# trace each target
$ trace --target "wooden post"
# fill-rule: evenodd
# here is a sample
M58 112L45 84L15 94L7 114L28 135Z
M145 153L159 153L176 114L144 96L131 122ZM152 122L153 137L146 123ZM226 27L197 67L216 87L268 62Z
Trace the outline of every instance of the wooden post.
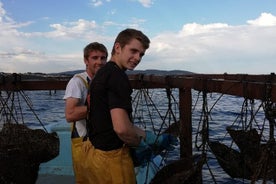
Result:
M180 157L191 161L190 163L186 163L191 167L192 165L192 117L191 110L192 102L191 89L189 88L179 88L179 103L180 123Z

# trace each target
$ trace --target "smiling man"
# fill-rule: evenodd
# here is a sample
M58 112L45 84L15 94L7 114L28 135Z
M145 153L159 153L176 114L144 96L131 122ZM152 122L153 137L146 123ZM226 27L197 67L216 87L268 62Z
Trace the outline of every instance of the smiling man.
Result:
M76 74L72 77L67 85L64 97L63 98L65 101L65 116L67 121L72 124L71 142L72 144L72 158L75 177L77 184L83 183L82 173L82 160L85 156L82 150L82 146L86 143L90 143L87 141L83 141L83 139L87 134L86 124L87 116L87 110L88 108L86 102L88 92L89 84L99 69L106 64L108 53L106 48L103 44L96 42L92 42L85 47L83 51L84 62L87 69L83 73Z

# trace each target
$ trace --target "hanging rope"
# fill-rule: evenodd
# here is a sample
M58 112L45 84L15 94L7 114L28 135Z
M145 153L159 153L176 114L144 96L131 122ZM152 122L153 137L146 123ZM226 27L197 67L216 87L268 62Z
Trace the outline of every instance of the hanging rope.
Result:
M159 136L165 129L169 128L171 124L177 122L177 118L176 114L179 108L176 99L172 93L172 88L166 88L165 91L166 92L163 97L156 92L160 93L163 91L154 89L151 90L143 87L144 86L143 75L139 76L139 81L142 87L141 89L134 91L133 96L132 102L133 106L133 112L132 116L134 121L138 123L144 127L144 129L150 129L154 131ZM160 107L164 107L164 99L167 99L167 107L161 111ZM162 98L162 104L156 105L156 102L160 102L160 99L155 100L152 98ZM173 104L175 108L173 110ZM160 122L157 122L159 118Z
M142 88L137 90L137 89L133 91L132 97L132 101L133 109L132 118L135 124L142 127L146 130L150 130L154 131L158 138L161 134L165 131L170 128L173 123L177 122L177 112L179 115L179 108L174 96L171 88L166 88L165 91L160 89L152 89ZM149 163L143 168L146 173L145 180L147 183L149 180L148 175L154 166L155 170L161 169L169 158L169 153L167 150L163 150L162 153L157 153L163 156L158 156L158 159L162 159L157 164L154 162ZM142 87L144 86L143 77L140 77L140 82ZM179 131L179 127L177 130Z
M202 152L206 152L206 143L208 142L209 136L209 114L210 114L208 110L207 96L207 92L205 91L203 91L202 100L202 109L198 126L197 132L195 138L195 146L197 149L198 150L202 150ZM200 142L199 139L199 135L201 135L200 137L201 139L201 144L199 145L198 143Z
M36 119L39 123L42 128L47 132L47 130L42 122L36 113L31 102L31 101L27 95L21 90L17 91L7 91L6 93L6 97L3 96L5 95L1 95L1 114L6 117L6 121L4 122L10 123L13 121L12 120L17 124L19 124L21 119L23 125L24 123L25 125L22 107L22 103L25 102L25 103Z

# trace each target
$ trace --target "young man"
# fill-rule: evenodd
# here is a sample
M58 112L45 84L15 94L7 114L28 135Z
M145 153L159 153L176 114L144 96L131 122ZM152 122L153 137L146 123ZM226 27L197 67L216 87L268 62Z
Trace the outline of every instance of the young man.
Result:
M140 62L146 51L149 47L150 41L148 37L138 30L132 29L126 29L118 34L113 47L111 59L107 64L98 71L90 87L91 100L90 104L89 120L87 125L89 130L89 139L92 143L93 147L89 150L85 165L85 172L84 177L86 178L85 182L89 184L95 183L108 184L112 183L129 184L135 184L136 182L133 161L128 147L137 147L138 153L152 145L156 142L159 147L169 145L169 136L161 136L157 138L153 132L146 132L133 124L131 118L132 109L131 98L132 89L129 82L126 70L133 70Z
M84 48L83 53L84 61L86 69L83 73L76 74L72 77L67 85L64 97L65 101L65 114L66 120L72 124L71 142L72 144L72 158L76 184L83 183L82 175L81 166L84 155L82 149L83 144L88 143L88 141L84 142L83 138L87 135L86 125L87 115L87 108L86 101L88 92L89 84L99 69L106 64L108 53L106 48L102 43L94 42L89 44Z

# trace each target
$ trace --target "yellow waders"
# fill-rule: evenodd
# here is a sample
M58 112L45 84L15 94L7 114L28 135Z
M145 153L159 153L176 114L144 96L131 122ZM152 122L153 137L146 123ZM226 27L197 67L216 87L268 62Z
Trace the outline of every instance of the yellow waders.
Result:
M83 165L86 159L88 152L88 150L92 147L91 143L87 137L87 140L83 141L83 137L73 137L75 138L71 138L72 160L74 173L75 179L75 183L77 184L87 184L85 183L84 183L83 174ZM74 122L73 124L72 122L72 126L71 127L73 132L73 130Z
M84 182L87 184L135 184L136 181L133 162L129 152L128 148L124 146L123 148L115 150L109 151L103 151L94 148L91 143L91 149L89 149L88 154L84 163L84 171L83 169Z
M87 155L89 146L90 148L91 146L91 142L88 140L87 140L83 142L83 137L78 137L80 138L73 138L71 139L72 147L72 156L73 166L75 178L76 184L85 184L83 181L83 162L85 162Z

